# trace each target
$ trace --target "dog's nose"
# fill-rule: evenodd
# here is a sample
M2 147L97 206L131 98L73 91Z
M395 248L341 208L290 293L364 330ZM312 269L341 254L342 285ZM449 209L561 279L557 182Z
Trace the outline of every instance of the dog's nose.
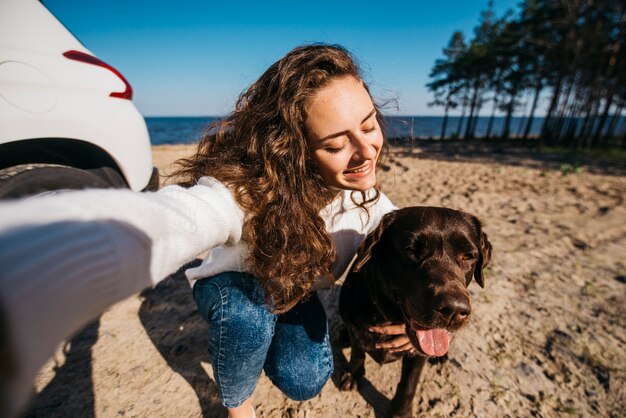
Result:
M444 318L448 324L455 321L463 321L470 315L471 311L470 303L468 298L463 296L449 295L445 295L440 300L437 310Z

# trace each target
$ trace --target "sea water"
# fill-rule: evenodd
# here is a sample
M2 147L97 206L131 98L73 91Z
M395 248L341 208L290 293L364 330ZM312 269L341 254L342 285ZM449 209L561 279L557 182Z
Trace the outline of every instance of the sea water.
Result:
M150 135L152 145L195 143L201 138L210 123L220 119L217 117L146 117L146 121ZM430 138L440 139L444 118L440 116L390 116L385 118L387 139L400 138L413 138L417 139ZM464 118L459 129L460 117L452 116L448 118L445 137L464 136L468 119ZM512 117L509 128L510 136L514 137L523 134L528 119L524 117ZM475 137L485 137L488 128L489 117L479 116L476 122ZM500 136L504 127L505 117L494 117L490 136ZM533 120L529 134L534 137L540 133L543 117L538 117Z

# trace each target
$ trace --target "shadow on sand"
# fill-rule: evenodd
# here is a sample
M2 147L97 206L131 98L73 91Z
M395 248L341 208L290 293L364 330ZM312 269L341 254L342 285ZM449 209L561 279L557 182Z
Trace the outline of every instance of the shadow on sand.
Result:
M201 260L196 260L183 267L153 288L144 290L140 295L143 299L139 312L139 318L153 344L157 348L172 370L181 375L195 391L201 407L203 418L218 418L227 417L227 411L222 405L218 395L216 384L207 374L201 363L209 363L207 351L207 326L199 314L184 272L188 268L198 265Z
M490 140L476 139L470 141L446 139L447 140L416 139L412 140L404 138L390 140L391 149L399 155L432 160L462 162L485 163L517 166L542 170L553 170L562 171L566 169L584 168L585 171L597 174L614 175L626 175L626 163L622 160L605 156L593 157L587 154L571 151L559 151L547 149L540 149L536 140L510 140L502 141L495 139Z
M200 362L209 363L207 351L206 332L206 325L198 313L187 281L183 272L186 268L193 266L191 262L153 288L145 290L140 295L143 300L139 312L139 317L152 342L172 369L183 377L195 391L202 409L202 418L225 418L228 414L218 398L216 384L202 367ZM64 345L65 363L55 368L55 376L50 382L31 402L22 418L57 417L79 417L84 418L95 417L92 366L92 348L98 341L99 319L87 326Z
M63 365L55 367L55 376L43 390L34 397L23 417L26 418L79 416L85 418L95 417L94 404L94 393L92 375L92 362L91 349L97 341L100 321L98 319L88 325L64 345L63 350L65 361Z
M338 285L332 289L323 290L319 292L320 298L328 316L330 338L333 354L334 366L334 370L331 376L332 383L339 391L342 374L348 364L348 360L343 353L344 348L350 347L349 337L345 325L341 319L338 308L341 286ZM372 407L376 418L382 418L387 417L390 404L390 399L383 394L364 376L358 382L357 390L360 396Z
M376 418L383 418L387 416L390 404L390 399L383 395L365 376L358 381L357 389L360 396L371 406L374 411ZM347 358L342 354L342 349L346 345L331 336L331 342L333 351L334 365L334 370L331 379L337 390L340 390L341 375L347 366Z

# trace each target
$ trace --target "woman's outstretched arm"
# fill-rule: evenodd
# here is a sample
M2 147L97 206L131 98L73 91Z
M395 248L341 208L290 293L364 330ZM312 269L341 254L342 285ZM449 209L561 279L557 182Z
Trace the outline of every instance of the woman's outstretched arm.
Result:
M70 336L113 304L159 281L202 252L219 245L233 245L241 239L243 214L225 186L211 178L203 178L197 185L189 189L171 186L154 193L139 193L123 190L94 190L66 193L23 201L0 203L0 316L0 414L15 415L27 400L34 376L59 343Z

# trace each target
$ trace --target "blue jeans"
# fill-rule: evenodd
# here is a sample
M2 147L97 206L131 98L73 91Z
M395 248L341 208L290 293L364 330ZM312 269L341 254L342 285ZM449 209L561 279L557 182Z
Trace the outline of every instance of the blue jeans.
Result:
M240 405L251 396L262 370L283 393L293 400L307 400L317 395L331 375L333 368L332 355L325 312L316 294L312 295L307 301L299 303L287 313L278 315L270 313L264 303L264 292L255 278L247 273L227 272L195 282L193 295L202 316L208 323L208 351L220 397L225 407L232 408Z

